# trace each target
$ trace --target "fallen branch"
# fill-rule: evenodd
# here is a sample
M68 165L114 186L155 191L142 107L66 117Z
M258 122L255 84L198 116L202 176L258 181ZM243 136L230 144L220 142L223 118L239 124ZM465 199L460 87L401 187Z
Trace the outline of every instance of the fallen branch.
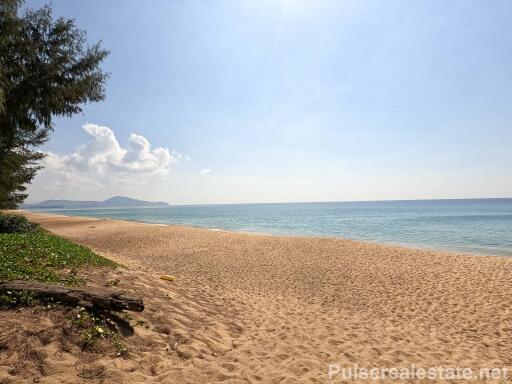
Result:
M32 292L43 298L52 298L56 301L64 302L68 304L81 306L87 309L114 310L114 311L127 310L139 312L144 311L144 305L141 298L135 298L123 295L122 293L102 288L80 288L60 286L28 281L16 280L5 282L0 283L0 292L15 291L21 291Z

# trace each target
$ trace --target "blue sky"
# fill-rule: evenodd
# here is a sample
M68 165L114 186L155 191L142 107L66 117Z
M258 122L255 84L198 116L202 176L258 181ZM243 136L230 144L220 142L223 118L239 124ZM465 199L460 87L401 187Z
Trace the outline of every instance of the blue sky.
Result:
M49 198L100 199L116 194L180 204L201 203L362 200L512 196L512 23L508 22L512 9L511 1L315 1L311 0L215 1L52 1L55 16L72 17L87 32L89 42L100 40L111 53L103 67L111 73L105 102L85 106L83 114L69 119L56 119L55 132L43 149L52 154L45 171L38 175L29 190L31 202ZM102 144L83 127L87 122L104 127L115 135L114 144ZM100 152L118 142L119 146L109 159ZM133 138L131 134L143 135L151 149ZM27 7L40 7L45 1L27 1ZM159 147L169 152L168 156L152 149Z

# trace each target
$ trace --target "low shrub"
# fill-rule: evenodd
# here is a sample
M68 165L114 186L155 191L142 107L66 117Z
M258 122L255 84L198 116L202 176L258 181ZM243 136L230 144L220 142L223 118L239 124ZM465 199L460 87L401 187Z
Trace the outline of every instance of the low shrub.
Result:
M37 224L32 223L27 220L24 216L11 214L6 214L0 213L0 233L31 233L36 231L38 227Z

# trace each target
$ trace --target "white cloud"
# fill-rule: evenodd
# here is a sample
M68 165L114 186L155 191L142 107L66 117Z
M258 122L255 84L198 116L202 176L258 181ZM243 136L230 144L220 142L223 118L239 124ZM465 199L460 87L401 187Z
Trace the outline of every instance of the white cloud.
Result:
M73 188L89 189L107 188L113 186L138 184L142 185L147 183L149 179L162 178L171 170L170 165L179 162L184 156L178 152L172 151L165 147L152 148L148 140L143 136L136 134L131 134L125 147L121 147L113 131L108 127L88 123L83 126L84 131L90 136L89 141L75 149L70 155L60 155L49 151L43 162L44 169L38 177L40 182L44 178L46 189L55 190L69 186Z
M202 175L206 175L210 173L211 173L211 169L202 169L199 173Z

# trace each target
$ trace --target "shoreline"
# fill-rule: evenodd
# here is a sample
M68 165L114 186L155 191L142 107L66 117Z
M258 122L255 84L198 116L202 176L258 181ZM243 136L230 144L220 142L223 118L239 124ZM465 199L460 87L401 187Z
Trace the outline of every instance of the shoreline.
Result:
M446 248L438 248L430 247L426 245L395 242L386 242L382 241L361 239L323 235L286 235L263 232L256 232L243 230L239 230L198 226L187 224L149 222L140 220L134 220L88 216L82 215L75 215L55 214L48 211L38 211L26 209L11 210L13 213L22 212L44 215L68 217L85 218L93 220L102 220L121 221L151 225L160 226L190 228L205 230L216 232L221 232L259 236L266 236L288 238L321 239L329 239L336 240L351 241L369 245L397 247L412 250L431 252L440 252L449 254L473 256L494 257L503 257L508 258L512 257L512 250L507 254L493 254L476 251L461 250Z
M100 356L95 364L105 367L106 382L154 382L174 384L188 382L281 383L326 382L329 365L369 367L469 367L476 371L483 367L512 367L512 285L512 258L421 250L332 238L315 238L256 235L179 226L161 226L128 221L92 219L81 216L54 215L20 212L52 232L82 245L125 266L119 278L119 288L135 296L143 296L146 309L140 314L149 328L136 328L134 336L127 338L135 358L121 361ZM175 276L173 283L160 280L162 274Z

